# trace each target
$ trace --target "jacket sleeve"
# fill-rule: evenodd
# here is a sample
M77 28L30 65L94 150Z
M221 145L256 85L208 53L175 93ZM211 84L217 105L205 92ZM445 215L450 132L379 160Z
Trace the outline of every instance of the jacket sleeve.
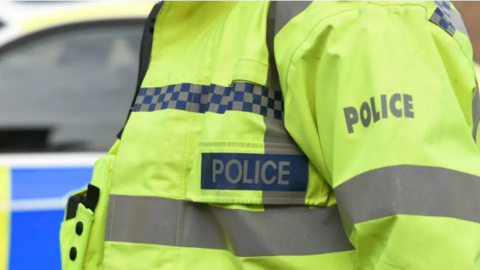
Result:
M480 269L480 154L472 134L478 121L473 114L472 105L478 106L478 94L476 103L472 103L475 95L475 77L472 61L459 41L467 36L453 37L439 26L429 21L425 8L414 5L383 6L366 3L358 8L329 18L319 24L298 50L292 61L287 79L288 85L286 99L292 99L305 88L305 100L292 101L298 111L314 123L314 128L297 133L292 114L287 115L288 129L293 131L294 137L322 172L334 191L348 237L355 247L361 270ZM307 142L313 138L320 141L321 149L309 150Z

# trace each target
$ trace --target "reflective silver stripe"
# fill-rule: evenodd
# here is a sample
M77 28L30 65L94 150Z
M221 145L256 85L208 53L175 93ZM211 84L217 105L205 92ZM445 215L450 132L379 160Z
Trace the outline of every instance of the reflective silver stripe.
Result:
M449 217L471 221L480 222L480 177L460 172L442 168L406 165L381 168L364 173L355 177L335 188L335 193L340 211L346 230L350 233L353 225L362 222L400 214Z
M463 21L461 16L459 12L453 9L451 9L451 16L450 21L456 30L457 30L463 33L468 37L469 36L466 28Z
M253 212L242 210L217 208L207 204L173 200L164 198L111 195L110 200L116 209L109 209L106 228L106 241L110 241L188 247L228 250L234 254L242 257L288 255L309 255L345 251L353 249L346 236L342 226L337 208L310 209L303 207L296 207L273 209L267 212Z
M304 154L284 127L284 122L280 120L264 117L264 122L266 126L266 130L264 138L264 150L266 154L276 154L280 155L284 154L289 155L304 155ZM283 192L277 191L262 191L262 203L265 205L277 204L288 205L304 205L305 203L306 191L302 192L297 192L287 191Z
M476 80L476 85L474 97L472 103L472 115L473 127L472 134L475 141L476 141L476 137L478 128L478 126L480 119L480 107L479 90L478 83Z
M273 154L303 155L303 153L290 135L285 128L284 121L272 118L264 117L264 123L266 127L265 138L265 149L266 153Z

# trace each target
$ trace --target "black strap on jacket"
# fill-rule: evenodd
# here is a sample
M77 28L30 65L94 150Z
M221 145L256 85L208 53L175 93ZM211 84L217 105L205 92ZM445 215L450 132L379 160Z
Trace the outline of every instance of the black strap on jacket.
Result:
M163 5L163 1L156 3L149 15L147 20L145 24L142 38L140 51L139 66L137 81L135 94L131 103L125 124L124 126L117 135L118 140L119 138L120 140L125 126L133 109L135 103L136 97L141 87L142 82L145 76L149 66L152 47L154 27L156 19Z

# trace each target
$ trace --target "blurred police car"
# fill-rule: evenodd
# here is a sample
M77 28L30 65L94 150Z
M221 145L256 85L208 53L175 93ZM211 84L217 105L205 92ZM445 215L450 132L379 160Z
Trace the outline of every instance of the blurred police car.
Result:
M144 22L155 2L8 2L0 1L0 270L47 269L60 269L60 261L58 236L60 223L63 217L66 195L85 186L90 180L95 160L105 153L115 140L115 136L124 123L129 105L134 94L137 75L139 51Z

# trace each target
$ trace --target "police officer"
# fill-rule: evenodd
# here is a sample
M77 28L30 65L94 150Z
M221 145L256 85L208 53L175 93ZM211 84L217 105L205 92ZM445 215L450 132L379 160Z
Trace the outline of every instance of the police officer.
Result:
M392 270L397 269L422 270L471 270L480 268L480 165L480 144L476 139L480 112L471 45L460 15L450 2L243 2L163 2L155 22L150 62L123 133L108 155L97 162L91 188L99 193L87 191L86 198L99 202L86 208L80 203L73 221L62 228L62 254L64 269L149 270L266 269ZM83 225L80 235L73 229L80 221Z

